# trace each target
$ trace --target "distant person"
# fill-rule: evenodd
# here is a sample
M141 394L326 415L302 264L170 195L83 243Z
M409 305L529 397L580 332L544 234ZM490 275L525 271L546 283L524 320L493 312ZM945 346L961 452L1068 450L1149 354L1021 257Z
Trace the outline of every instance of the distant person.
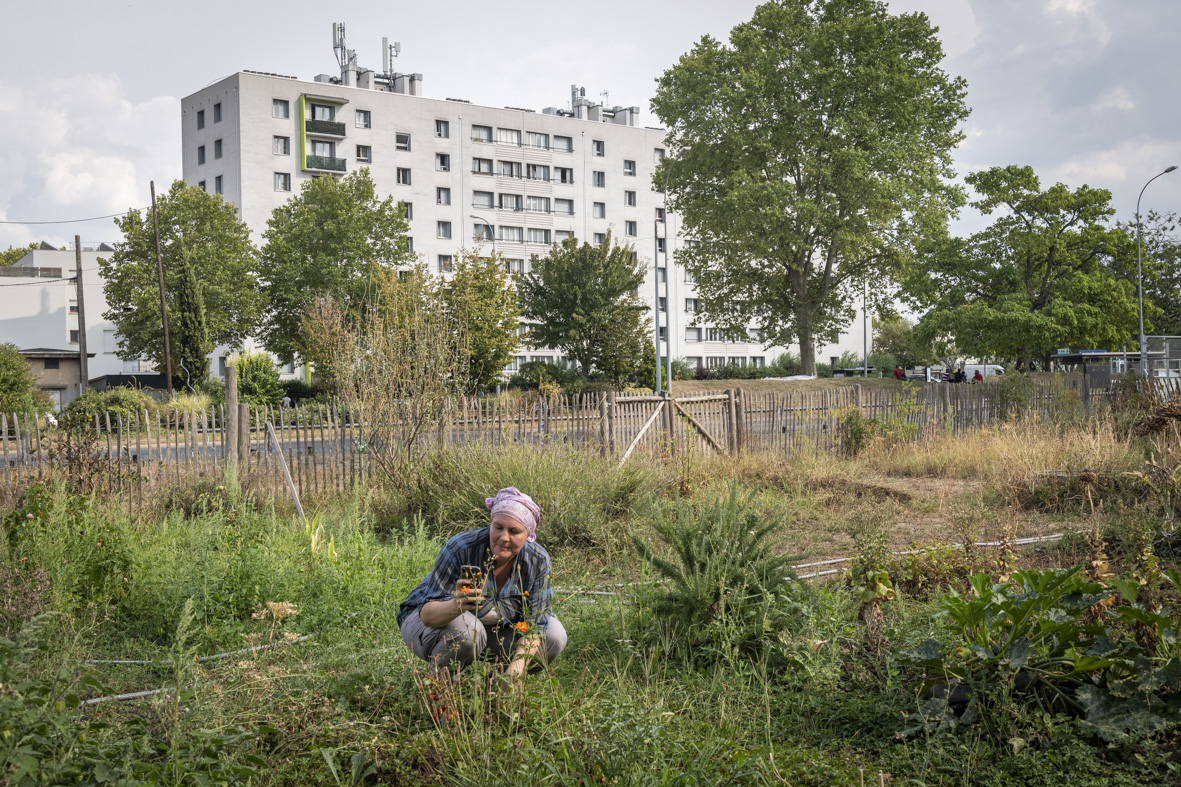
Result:
M904 376L902 367L900 365L896 365L893 373L895 380L902 380Z
M966 382L966 374L965 370L961 368L956 370L954 380L957 383L961 383Z
M979 369L976 369L973 378L973 382L983 382L984 378Z
M944 368L941 374L940 378L942 382L947 383L951 381L952 377L950 371L946 368Z
M292 406L292 400L289 395L285 395L282 399L281 405L283 409L290 409Z

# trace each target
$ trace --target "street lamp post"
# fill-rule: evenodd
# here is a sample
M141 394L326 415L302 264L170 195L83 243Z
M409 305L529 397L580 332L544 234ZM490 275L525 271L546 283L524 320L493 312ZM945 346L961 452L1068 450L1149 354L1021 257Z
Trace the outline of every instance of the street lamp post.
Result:
M495 232L494 225L481 216L474 214L469 214L469 218L471 218L481 222L489 228L490 242L491 240L493 257L495 258L496 253L495 246Z
M1156 179L1177 169L1173 164L1149 180L1142 189L1138 197L1136 209L1137 229L1137 251L1138 285L1139 336L1140 350L1140 365L1141 377L1145 379L1149 378L1148 352L1144 324L1143 299L1143 288L1141 240L1141 228L1140 201L1148 185Z

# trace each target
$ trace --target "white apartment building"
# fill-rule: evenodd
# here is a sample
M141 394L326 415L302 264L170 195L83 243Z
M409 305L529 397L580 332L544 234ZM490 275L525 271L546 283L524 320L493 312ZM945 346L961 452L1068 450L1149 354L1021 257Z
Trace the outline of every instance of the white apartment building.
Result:
M511 270L527 271L531 255L545 255L551 245L571 236L597 244L611 231L616 242L633 245L649 271L639 294L651 308L659 308L663 354L711 367L730 362L764 365L783 350L763 345L756 334L729 337L709 324L693 325L697 307L695 285L673 259L675 251L691 241L676 233L676 217L666 217L661 194L652 187L652 174L665 151L663 130L636 126L639 107L603 107L573 88L570 108L525 109L483 106L457 99L438 99L421 96L422 75L379 75L355 67L355 59L339 78L321 75L310 81L244 70L216 82L182 99L183 177L189 183L219 194L236 206L259 243L271 212L296 194L306 179L368 168L378 191L406 204L413 252L444 277L460 248L485 243L507 258ZM527 360L559 361L555 351L521 351L512 368Z

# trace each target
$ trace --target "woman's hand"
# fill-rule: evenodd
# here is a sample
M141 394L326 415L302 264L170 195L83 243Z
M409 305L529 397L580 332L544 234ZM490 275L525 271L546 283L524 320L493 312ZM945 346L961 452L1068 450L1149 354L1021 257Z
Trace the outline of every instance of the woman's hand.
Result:
M482 591L476 590L469 593L456 593L452 598L444 600L427 602L419 610L420 618L424 625L433 628L442 628L458 617L466 612L476 612L485 601Z
M466 612L476 612L485 601L485 597L480 589L470 591L461 591L455 594L454 598L458 604L459 614Z

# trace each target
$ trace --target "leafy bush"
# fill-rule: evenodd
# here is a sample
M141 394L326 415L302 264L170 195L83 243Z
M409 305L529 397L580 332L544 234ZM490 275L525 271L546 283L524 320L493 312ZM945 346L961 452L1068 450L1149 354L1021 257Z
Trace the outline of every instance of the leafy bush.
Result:
M782 526L782 516L777 513L766 515L755 509L753 496L744 498L732 481L728 495L710 503L678 500L670 506L653 509L653 528L669 551L661 555L640 534L632 532L632 540L644 563L653 568L667 582L638 596L642 617L653 631L671 630L673 645L697 656L759 655L771 644L788 625L795 594L789 583L794 577L790 556L776 556L768 537Z
M1081 715L1083 728L1112 742L1158 731L1176 715L1181 693L1181 650L1176 639L1177 623L1164 613L1152 611L1136 601L1139 581L1115 582L1126 604L1109 608L1113 595L1103 584L1089 579L1077 567L1067 570L1030 570L1013 572L1013 582L996 584L984 573L971 576L972 594L952 593L940 603L940 613L952 641L948 646L931 639L899 656L899 661L921 670L920 683L931 695L908 734L973 721L990 697L1004 691L1028 699L1049 713L1066 712ZM1152 649L1147 649L1130 634L1137 630L1151 635ZM948 702L971 701L958 721ZM1181 586L1181 579L1174 570L1165 576L1175 591Z
M75 429L93 427L97 416L100 431L107 431L107 415L112 430L117 430L120 416L125 426L132 421L133 413L142 421L146 410L149 418L153 417L157 411L157 403L145 390L128 387L115 387L100 391L89 389L71 402L64 412L61 421L66 428Z
M310 385L304 381L299 379L280 380L280 386L284 395L291 398L293 405L305 400L311 399L324 393L322 387Z
M36 388L31 366L28 360L23 357L16 346L10 343L0 344L0 413L26 412L41 413L48 412L51 408L48 398L39 392Z
M238 390L240 402L258 406L280 406L284 391L280 385L279 372L269 354L265 353L240 354L233 359L238 371Z
M537 390L544 384L551 384L555 382L563 389L569 391L572 387L576 387L583 380L577 370L542 361L531 361L522 365L519 371L510 377L508 384L509 388L518 388L528 390Z

